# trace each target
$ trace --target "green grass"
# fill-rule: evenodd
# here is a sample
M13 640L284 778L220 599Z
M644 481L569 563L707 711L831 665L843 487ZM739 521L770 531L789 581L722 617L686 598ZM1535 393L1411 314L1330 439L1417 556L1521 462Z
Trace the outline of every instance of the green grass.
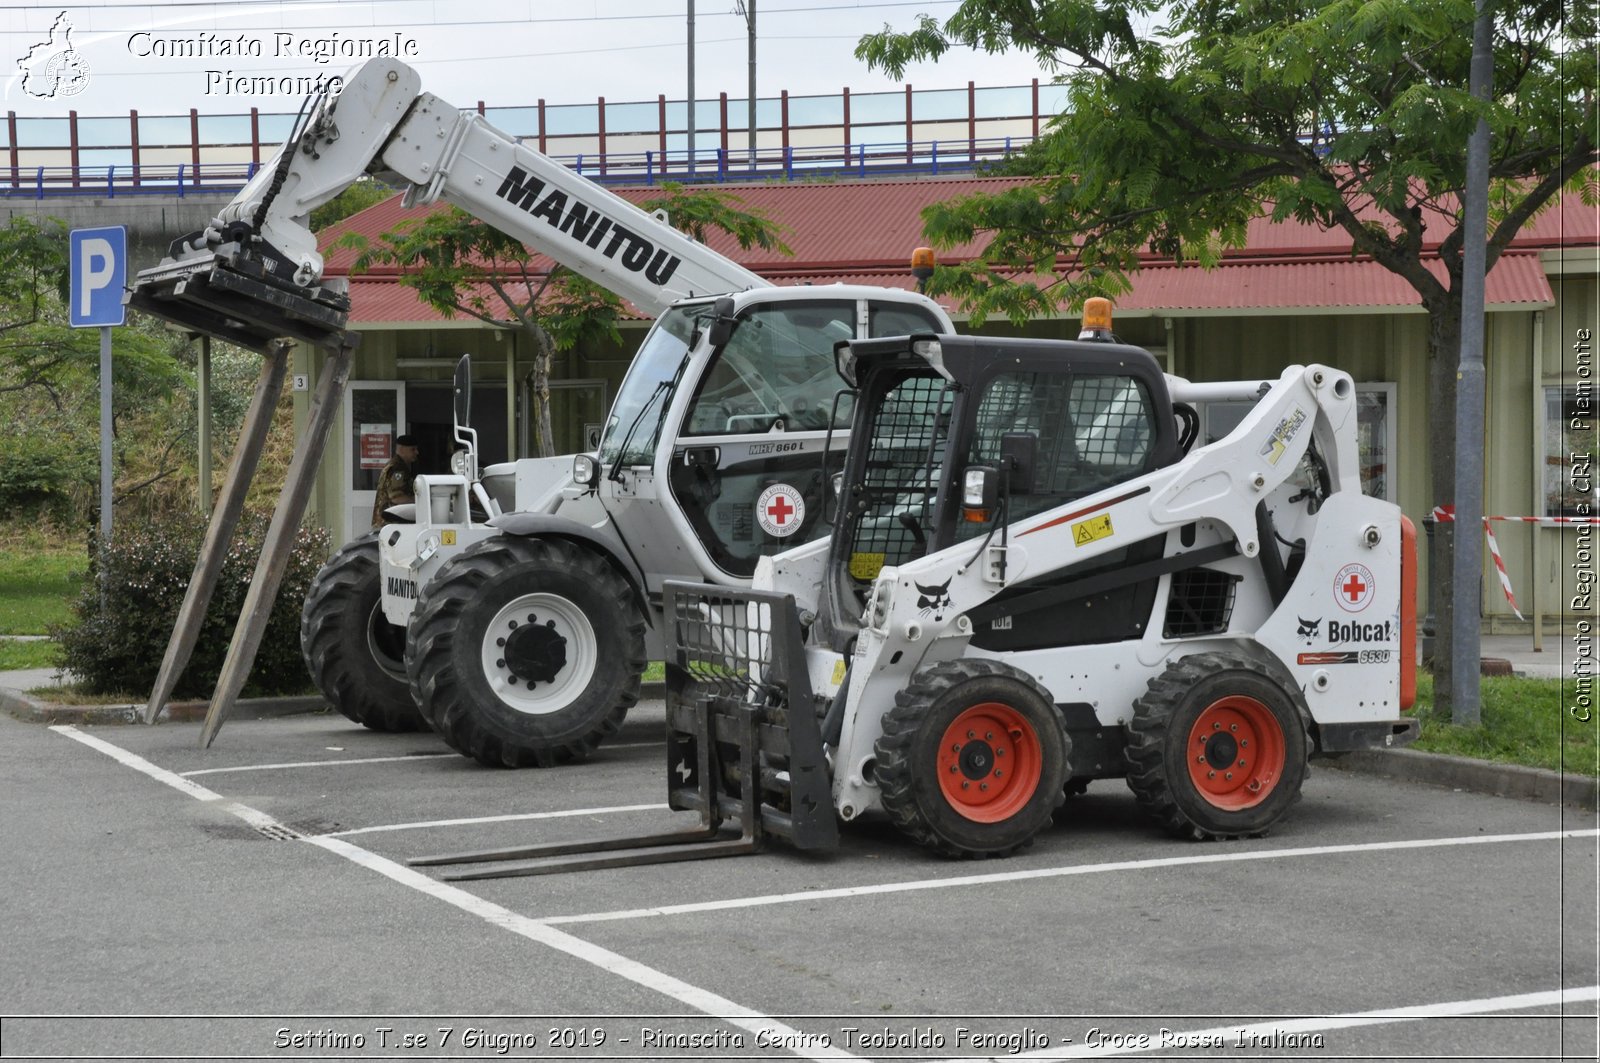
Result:
M11 543L0 547L0 635L45 634L49 624L64 622L70 617L69 603L78 593L87 573L87 562L81 545L62 546L35 542L31 543Z
M55 667L60 661L60 646L52 641L23 641L0 638L0 671Z
M646 668L642 675L642 682L663 682L665 677L664 662L653 661L648 663Z
M1421 734L1414 749L1595 776L1600 774L1600 748L1596 744L1597 720L1580 721L1571 714L1577 686L1568 680L1564 697L1563 680L1514 677L1489 677L1482 679L1481 726L1464 728L1433 718L1433 676L1421 672L1418 677L1417 715L1423 720Z

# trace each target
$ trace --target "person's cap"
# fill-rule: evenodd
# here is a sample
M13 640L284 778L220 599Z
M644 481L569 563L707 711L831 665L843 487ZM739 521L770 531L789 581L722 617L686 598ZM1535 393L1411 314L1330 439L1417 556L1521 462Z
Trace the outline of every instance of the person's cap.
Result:
M412 435L408 434L402 434L395 439L395 446L407 446L414 447L418 445L416 438Z

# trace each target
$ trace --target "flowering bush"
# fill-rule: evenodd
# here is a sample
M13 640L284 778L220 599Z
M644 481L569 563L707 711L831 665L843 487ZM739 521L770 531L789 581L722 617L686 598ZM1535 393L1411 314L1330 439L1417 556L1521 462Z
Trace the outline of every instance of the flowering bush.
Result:
M52 631L63 647L63 665L92 693L146 693L153 688L206 532L206 519L192 512L153 515L134 525L118 525L109 549L91 559L90 576L73 608L73 620ZM312 686L299 649L299 618L307 588L329 552L329 536L323 529L299 530L245 691L249 694L301 693ZM266 514L246 513L229 546L197 644L174 692L177 697L208 697L216 685L270 520Z

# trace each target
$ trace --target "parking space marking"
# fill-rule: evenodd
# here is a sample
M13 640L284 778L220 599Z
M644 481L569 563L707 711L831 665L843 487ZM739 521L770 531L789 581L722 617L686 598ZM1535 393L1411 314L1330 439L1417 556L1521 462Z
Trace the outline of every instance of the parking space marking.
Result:
M185 778L227 773L353 765L459 757L457 752L423 753L400 756L291 762L255 765L248 765L203 769L179 773Z
M1115 872L1148 870L1174 867L1358 853L1600 837L1600 828L1518 834L1482 835L1220 853L1023 870L828 889L552 917L541 920L548 925L605 922L854 897L951 888Z
M338 838L302 836L266 814L218 794L108 742L86 734L67 724L49 729L88 746L153 779L245 820L258 829L278 831L334 854L503 929L566 954L669 997L689 1007L758 1036L762 1034L779 1043L802 1044L807 1040L799 1031L750 1008L611 951L442 882ZM812 1046L790 1050L801 1058L815 1060L860 1060L859 1056L831 1047Z
M1529 1009L1570 1005L1600 1000L1600 985L1507 996L1285 1020L1188 1031L1172 1031L1166 1042L1157 1034L1145 1035L1149 1043L1063 1046L1014 1055L979 1057L950 1063L1003 1063L1018 1059L1050 1060L1120 1056L1199 1045L1219 1039L1222 1047L1250 1047L1273 1046L1275 1036L1305 1035L1339 1029L1433 1019L1484 1015Z
M667 805L662 803L594 808L476 817L382 825L328 832L318 836L336 838L365 834L406 830L531 820L552 819L667 809Z

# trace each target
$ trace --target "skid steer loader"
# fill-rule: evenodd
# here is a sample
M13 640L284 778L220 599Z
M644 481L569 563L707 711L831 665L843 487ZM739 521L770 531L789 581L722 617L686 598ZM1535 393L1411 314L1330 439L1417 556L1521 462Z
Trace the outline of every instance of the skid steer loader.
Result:
M1141 806L1172 834L1195 840L1260 835L1297 801L1310 756L1411 742L1418 722L1403 715L1415 694L1415 534L1395 505L1362 494L1357 464L1355 388L1348 374L1322 365L1289 366L1276 380L1197 384L1163 374L1151 354L1109 338L1109 305L1078 342L923 334L839 344L835 365L856 410L829 538L760 561L752 590L679 583L666 586L670 807L701 812L700 846L710 855L749 850L773 835L806 849L833 846L836 826L880 809L913 841L953 857L1005 856L1046 828L1067 791L1094 779L1125 778ZM552 868L548 846L456 855L448 861L498 861L451 877L478 877L684 858L695 851L652 837L600 856L601 844L565 848ZM1254 403L1231 434L1196 446L1206 402Z

